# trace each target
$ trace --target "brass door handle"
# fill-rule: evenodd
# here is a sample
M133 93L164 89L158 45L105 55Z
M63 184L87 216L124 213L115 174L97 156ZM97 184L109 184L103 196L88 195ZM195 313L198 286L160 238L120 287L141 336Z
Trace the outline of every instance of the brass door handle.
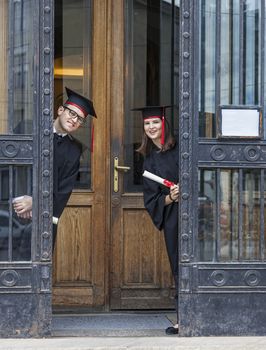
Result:
M119 171L123 171L126 172L131 169L127 166L122 166L118 164L118 157L115 157L114 160L114 192L118 192L119 175Z
M129 168L131 167L125 166L121 166L117 165L115 168L118 170L124 170L122 171L126 172L131 169Z

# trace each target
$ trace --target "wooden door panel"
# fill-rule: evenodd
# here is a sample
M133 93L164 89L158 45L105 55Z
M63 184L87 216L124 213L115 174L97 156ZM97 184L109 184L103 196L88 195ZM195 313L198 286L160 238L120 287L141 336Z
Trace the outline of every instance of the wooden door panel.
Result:
M123 271L123 285L136 285L143 284L155 286L159 284L156 280L158 267L157 265L158 261L157 257L158 251L158 237L151 235L154 233L147 220L145 213L141 210L125 209L123 212L123 257L122 267Z
M58 232L58 241L61 243L57 245L56 265L56 283L76 281L91 283L92 279L91 267L92 261L92 248L91 211L91 207L67 207L64 212L63 216L60 220L60 224ZM67 252L67 254L63 253Z
M92 286L93 282L92 269L93 252L92 235L92 209L89 205L88 207L68 206L61 217L58 232L55 258L54 265L54 276L53 305L65 305L69 306L88 305L92 306Z
M114 242L119 241L121 244L115 244L113 254L114 261L112 274L113 278L111 307L114 309L146 309L173 308L174 288L168 258L166 252L163 233L155 229L153 224L145 209L143 208L123 208L121 216L121 227L114 236Z

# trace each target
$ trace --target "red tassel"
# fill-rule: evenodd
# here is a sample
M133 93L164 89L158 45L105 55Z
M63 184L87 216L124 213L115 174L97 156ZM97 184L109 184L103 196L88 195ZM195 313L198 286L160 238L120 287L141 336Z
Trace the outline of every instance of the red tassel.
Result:
M165 141L165 119L163 114L162 119L162 128L161 139L160 143L161 141L161 145L164 145Z
M94 147L94 125L92 120L91 122L91 153L93 153Z

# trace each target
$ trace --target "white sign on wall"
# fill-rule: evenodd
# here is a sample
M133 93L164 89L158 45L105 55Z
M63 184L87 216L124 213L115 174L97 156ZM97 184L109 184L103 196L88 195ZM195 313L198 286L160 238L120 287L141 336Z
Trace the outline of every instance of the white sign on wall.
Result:
M255 138L260 138L262 134L262 121L261 108L252 106L253 107L247 106L221 106L218 115L218 137L227 137L232 138L236 137Z

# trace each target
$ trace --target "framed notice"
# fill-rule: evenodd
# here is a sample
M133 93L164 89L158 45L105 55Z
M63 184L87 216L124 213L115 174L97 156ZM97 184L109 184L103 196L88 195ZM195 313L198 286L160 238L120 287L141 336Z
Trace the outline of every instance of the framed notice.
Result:
M241 138L258 139L262 138L263 134L262 113L262 109L258 106L246 106L221 105L218 110L217 117L217 134L218 138Z

